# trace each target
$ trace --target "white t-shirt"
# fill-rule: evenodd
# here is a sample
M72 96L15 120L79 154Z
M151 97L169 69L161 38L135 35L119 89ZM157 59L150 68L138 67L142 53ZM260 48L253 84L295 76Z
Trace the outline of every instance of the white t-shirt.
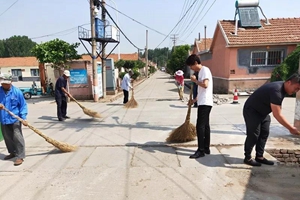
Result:
M198 81L203 82L203 80L208 79L208 87L206 88L204 88L198 85L198 89L197 102L198 106L200 105L204 105L213 106L213 81L211 72L209 68L205 66L202 66L202 67L198 74Z
M121 88L124 90L129 91L130 87L131 89L132 87L130 83L131 80L129 75L130 74L126 73L123 78L121 84Z

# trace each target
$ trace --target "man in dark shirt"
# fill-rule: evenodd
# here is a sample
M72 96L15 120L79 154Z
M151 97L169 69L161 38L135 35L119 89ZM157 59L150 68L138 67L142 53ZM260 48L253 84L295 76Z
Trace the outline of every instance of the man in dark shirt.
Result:
M261 164L273 165L274 163L270 161L263 157L265 145L269 135L269 131L271 119L270 118L269 113L273 112L273 115L277 121L289 130L291 134L297 134L300 132L287 121L281 113L281 108L282 102L286 94L291 95L299 91L300 87L300 74L294 74L284 82L282 81L268 83L264 85L259 88L249 97L245 103L243 110L243 114L246 126L246 131L247 135L246 140L244 146L245 156L244 163L253 166L261 166ZM251 157L252 148L256 145L256 153L255 162Z
M67 115L67 100L66 95L69 96L62 90L66 90L67 85L67 81L70 76L70 72L69 70L65 70L63 75L57 79L55 86L55 98L57 106L57 116L59 121L63 121L68 118L69 118Z

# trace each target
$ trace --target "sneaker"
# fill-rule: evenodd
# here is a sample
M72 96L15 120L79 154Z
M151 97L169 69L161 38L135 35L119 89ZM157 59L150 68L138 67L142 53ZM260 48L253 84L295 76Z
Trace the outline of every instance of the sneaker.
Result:
M204 152L200 151L196 151L196 152L188 158L193 159L194 159L198 158L203 157L205 156Z
M261 163L259 163L255 161L251 158L249 159L245 158L244 161L245 164L252 166L261 166Z
M256 162L268 165L274 165L274 162L267 160L266 158L260 159L256 157L255 160Z
M22 164L24 160L20 158L17 158L14 163L14 166L17 166Z
M10 154L6 156L5 155L4 160L8 160L14 158L15 156L15 154Z
M70 117L69 116L65 116L62 118L66 119L70 119Z

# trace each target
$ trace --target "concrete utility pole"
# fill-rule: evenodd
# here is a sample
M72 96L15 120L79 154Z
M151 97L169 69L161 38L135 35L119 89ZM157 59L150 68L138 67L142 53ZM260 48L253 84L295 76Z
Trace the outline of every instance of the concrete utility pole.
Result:
M176 42L178 38L177 35L179 34L173 34L172 37L170 37L173 42L173 50L175 50Z
M96 38L95 33L96 35L95 28L95 10L94 1L92 0L90 0L90 5L91 29L92 48L92 60L93 78L93 92L94 102L98 102L99 97L98 96L99 92L98 91L98 83L97 66L97 58L96 47L97 43L96 42Z
M102 42L101 44L102 49L102 53L101 57L102 57L101 61L102 65L102 78L103 84L102 82L103 86L103 98L106 98L106 61L105 56L106 58L105 47L105 42ZM105 32L106 20L106 13L104 7L105 9L105 0L102 0L101 5L102 3L102 7L101 20L103 21L104 27L104 38L106 38Z
M146 30L146 45L145 52L146 66L146 73L145 74L148 79L148 30Z

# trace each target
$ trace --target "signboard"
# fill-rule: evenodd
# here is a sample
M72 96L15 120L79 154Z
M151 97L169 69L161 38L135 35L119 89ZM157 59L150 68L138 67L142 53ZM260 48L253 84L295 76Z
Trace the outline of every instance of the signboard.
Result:
M97 63L97 69L98 85L97 91L100 99L100 97L103 97L103 91L102 76L102 68L101 64Z
M85 69L70 69L70 84L87 84L87 70Z
M103 21L98 18L95 18L95 27L96 37L99 38L104 38L105 34L104 25Z

